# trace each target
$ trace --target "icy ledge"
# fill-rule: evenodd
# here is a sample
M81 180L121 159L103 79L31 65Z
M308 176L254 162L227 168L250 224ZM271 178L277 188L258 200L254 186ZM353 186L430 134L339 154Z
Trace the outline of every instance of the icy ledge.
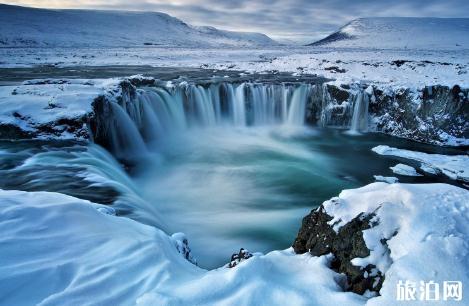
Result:
M329 268L333 258L329 255L314 257L309 254L295 255L292 249L271 252L263 256L254 256L231 269L227 268L205 271L193 265L177 252L183 238L180 234L170 237L159 230L123 217L116 217L110 208L56 193L38 192L0 191L0 257L2 261L0 268L0 302L6 305L40 304L45 305L135 305L389 305L396 305L395 287L398 280L432 280L439 282L446 280L458 280L468 283L468 221L469 191L445 184L416 185L376 183L357 189L343 191L338 197L324 203L322 209L331 218L330 225L333 231L339 231L360 214L374 214L373 221L376 225L362 232L369 252L368 257L352 259L353 264L361 266L371 263L385 275L379 297L369 299L351 292L344 292L345 278ZM380 242L385 238L388 249Z
M451 155L431 154L395 148L384 145L373 147L372 149L375 153L386 156L391 156L401 158L408 160L415 161L420 163L420 169L426 173L434 175L443 174L451 179L458 180L468 183L469 181L469 155Z

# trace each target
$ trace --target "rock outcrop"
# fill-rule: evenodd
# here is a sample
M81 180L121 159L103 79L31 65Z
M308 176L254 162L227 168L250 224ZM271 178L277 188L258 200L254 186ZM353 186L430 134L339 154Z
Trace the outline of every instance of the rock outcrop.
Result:
M234 253L231 257L230 263L226 266L229 268L233 268L237 266L240 263L252 257L253 255L248 251L243 248L242 247L238 253Z
M402 137L421 142L439 145L464 145L463 141L469 139L469 90L460 88L456 85L452 87L442 86L429 86L417 91L403 88L395 91L384 91L374 87L369 110L376 130L394 136Z
M357 258L363 258L370 255L370 251L367 247L363 238L363 231L377 225L372 219L376 215L372 214L360 214L348 223L340 228L337 233L333 228L333 224L329 224L333 217L328 215L322 205L319 208L313 211L303 219L301 228L293 244L293 248L296 253L301 254L308 252L314 256L320 256L328 254L333 254L334 258L331 263L331 268L340 273L344 273L348 279L344 289L347 291L351 291L359 294L363 294L367 291L378 293L382 286L384 279L383 273L377 269L375 265L370 264L365 267L359 267L352 264L352 259Z

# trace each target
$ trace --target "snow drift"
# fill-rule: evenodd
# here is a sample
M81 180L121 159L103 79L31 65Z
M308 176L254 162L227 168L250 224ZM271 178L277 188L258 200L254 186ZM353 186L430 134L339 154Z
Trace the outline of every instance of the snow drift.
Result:
M354 20L344 26L334 33L323 39L313 43L309 46L321 46L341 48L367 48L390 49L452 49L459 50L469 48L469 18L430 18L398 17L381 18L376 17L374 18L362 18Z
M57 10L41 9L4 5L0 5L0 47L119 47L136 47L148 45L181 46L196 46L200 47L219 46L256 46L277 44L265 34L224 31L213 28L191 26L176 18L163 13L152 12L109 11L87 10Z
M128 218L115 216L112 208L56 193L40 192L0 191L0 257L2 261L0 268L0 305L61 305L65 304L88 305L135 305L216 305L396 305L395 288L398 280L428 281L459 280L467 284L468 224L469 193L465 189L443 184L416 185L376 183L357 189L343 191L338 197L324 203L327 214L333 216L336 228L342 226L361 213L375 212L380 224L364 232L364 238L371 256L352 260L357 265L373 264L386 274L380 297L370 299L341 289L344 277L329 269L330 256L295 255L292 249L251 257L231 269L224 267L209 272L190 264L178 250L184 235L178 234L171 237L156 228L141 224ZM383 250L379 240L386 238L390 251L381 255Z

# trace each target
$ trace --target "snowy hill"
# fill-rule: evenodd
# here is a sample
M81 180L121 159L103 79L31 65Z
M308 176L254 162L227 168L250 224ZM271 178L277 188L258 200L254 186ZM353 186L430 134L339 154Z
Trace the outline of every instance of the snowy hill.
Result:
M199 46L203 47L218 46L255 46L276 44L277 43L264 34L225 31L210 27L193 27L176 18L163 13L151 12L107 11L85 10L55 10L30 8L0 4L0 47L132 47L151 45L180 46Z
M358 47L367 48L394 49L455 49L457 50L469 48L469 18L416 18L394 17L392 18L362 18L354 20L341 28L336 32L321 40L310 44L310 46L322 46L344 48L354 48Z

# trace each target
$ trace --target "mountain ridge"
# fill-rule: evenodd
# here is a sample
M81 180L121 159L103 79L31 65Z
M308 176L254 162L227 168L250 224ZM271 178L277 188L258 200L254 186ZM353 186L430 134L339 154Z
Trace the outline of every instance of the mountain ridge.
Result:
M425 17L368 17L355 19L346 24L330 35L322 39L306 45L310 46L333 47L343 48L351 48L404 49L454 49L469 48L469 18L447 18Z
M241 32L222 30L211 27L199 27L190 25L179 19L168 14L160 12L69 9L46 9L0 4L0 47L135 47L147 45L202 47L227 46L261 46L278 44L273 40L263 33ZM210 28L209 32L206 28Z

